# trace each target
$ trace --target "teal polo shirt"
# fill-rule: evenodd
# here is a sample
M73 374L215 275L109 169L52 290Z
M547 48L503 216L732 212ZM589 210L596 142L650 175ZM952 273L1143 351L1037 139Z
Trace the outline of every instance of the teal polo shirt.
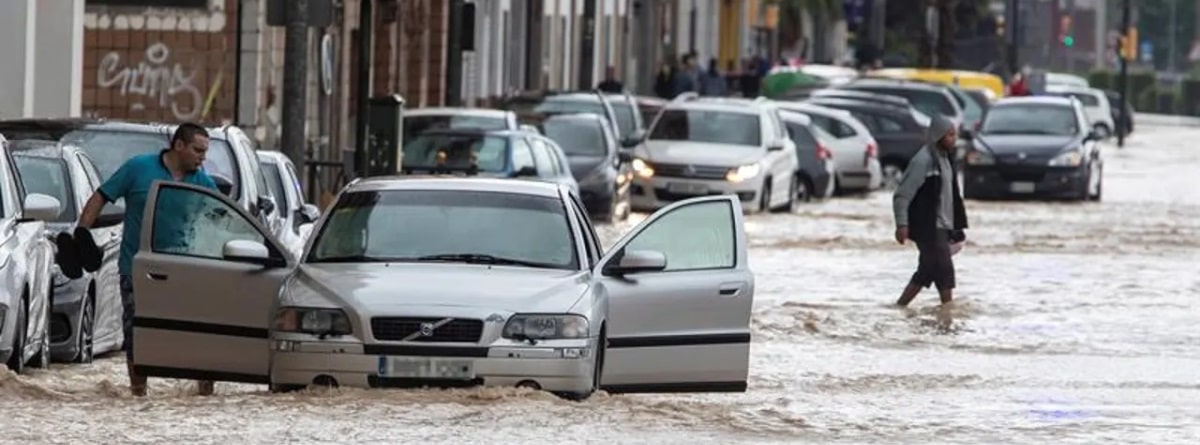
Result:
M105 200L111 203L123 198L125 202L123 234L118 265L120 275L132 275L132 260L139 248L141 227L150 189L154 182L160 180L170 182L176 181L163 161L162 156L168 151L164 150L157 153L149 153L136 156L125 162L98 190ZM187 226L194 223L194 215L184 214L190 206L182 202L162 201L160 205L158 222L161 226L155 228L154 238L156 244L181 245L186 243ZM202 168L194 172L186 174L180 182L218 190L215 182Z

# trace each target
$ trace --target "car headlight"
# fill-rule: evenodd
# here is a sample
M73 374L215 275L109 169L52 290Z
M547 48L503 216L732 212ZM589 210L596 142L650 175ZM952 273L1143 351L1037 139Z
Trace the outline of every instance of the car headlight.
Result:
M582 315L568 314L535 315L531 314L519 314L510 318L504 327L502 337L517 340L536 339L547 339L586 338L589 334L588 321Z
M995 158L990 154L986 152L978 150L972 150L967 153L966 158L967 165L995 165Z
M282 332L293 332L313 334L323 337L328 336L350 335L352 333L349 319L342 309L322 308L309 308L287 307L281 309L277 312L274 324L274 330Z
M1078 150L1070 150L1059 155L1049 161L1049 166L1060 167L1077 167L1082 164L1083 157L1082 152Z
M640 158L636 158L631 162L631 166L634 172L639 176L645 178L649 178L653 176L655 172L651 166L648 162Z
M731 182L740 182L751 179L758 175L761 171L761 168L759 164L748 164L730 170L726 175L726 179Z

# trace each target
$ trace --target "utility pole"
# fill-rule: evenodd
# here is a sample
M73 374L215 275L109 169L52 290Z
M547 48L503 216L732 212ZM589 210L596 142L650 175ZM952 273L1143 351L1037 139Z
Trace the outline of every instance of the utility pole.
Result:
M596 9L596 0L583 0L583 14L579 54L579 68L578 74L579 90L589 90L595 87L593 76L596 63L595 47ZM604 68L608 67L606 62Z
M286 17L283 87L281 151L290 158L298 172L305 172L307 155L305 135L306 111L306 100L307 96L306 83L308 48L308 0L294 0L287 2Z
M1124 147L1125 129L1127 125L1123 124L1133 118L1128 115L1128 110L1127 106L1128 100L1128 62L1127 57L1119 57L1120 67L1120 73L1118 82L1119 94L1120 98L1118 106L1121 118L1117 125L1118 147ZM1122 23L1121 32L1127 40L1130 36L1129 30L1131 19L1131 0L1123 0ZM1131 42L1136 48L1137 42Z
M447 35L446 72L445 76L446 86L444 93L444 102L446 106L458 106L462 105L463 57L463 41L465 37L473 40L474 36L463 36L464 30L464 0L449 0L449 12L448 16L449 28Z
M368 131L369 111L369 99L371 88L371 70L373 51L372 47L373 35L373 17L372 4L374 0L360 0L360 8L358 32L357 77L356 145L354 155L354 165L358 177L365 177L369 175L368 160L369 135Z
M1019 49L1021 41L1020 35L1022 34L1021 21L1020 0L1010 0L1008 15L1008 37L1010 41L1008 49L1008 58L1010 70L1010 76L1014 75L1021 70L1019 63Z
M1168 0L1170 5L1170 11L1169 15L1170 19L1169 34L1168 68L1168 71L1173 74L1177 73L1176 64L1176 35L1178 31L1177 26L1177 21L1176 17L1177 13L1177 0Z

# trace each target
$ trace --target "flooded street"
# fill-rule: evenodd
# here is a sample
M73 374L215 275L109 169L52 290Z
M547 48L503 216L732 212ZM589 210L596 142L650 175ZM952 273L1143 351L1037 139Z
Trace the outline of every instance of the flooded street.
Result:
M1200 128L1139 126L1125 148L1106 147L1103 203L968 202L968 246L955 259L958 269L957 301L948 310L938 310L935 290L926 290L907 310L891 306L916 266L916 247L894 243L888 192L806 205L797 215L751 215L746 221L757 282L749 392L743 394L599 395L577 404L544 393L514 389L428 390L319 390L273 396L262 387L218 383L216 397L194 397L192 382L152 379L149 398L129 397L123 359L114 354L89 365L57 365L20 377L0 368L0 443L193 443L197 444L318 443L514 443L527 440L615 443L1119 443L1200 444L1200 147ZM610 242L626 227L603 228Z

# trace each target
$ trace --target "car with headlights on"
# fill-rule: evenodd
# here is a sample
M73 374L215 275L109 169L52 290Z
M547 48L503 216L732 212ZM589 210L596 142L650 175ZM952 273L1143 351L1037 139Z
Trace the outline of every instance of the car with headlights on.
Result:
M763 97L754 100L742 99L700 97L694 93L684 93L673 100L659 113L645 139L634 151L631 165L634 172L632 199L634 210L654 210L673 202L697 196L737 194L746 212L765 212L769 210L790 210L798 199L803 186L799 173L800 165L795 144L789 137L779 115L779 106Z
M95 272L82 269L65 272L59 263L52 266L52 293L50 327L51 357L52 361L89 363L95 355L119 349L123 344L122 309L117 264L122 233L124 208L108 203L90 229L91 234L102 254L100 266ZM57 217L45 222L47 239L53 243L60 233L73 233L84 205L101 183L99 171L80 147L44 140L9 141L11 151L24 188L29 193L37 193L55 197L62 205Z
M1080 102L1075 98L1046 96L1003 98L992 106L973 142L973 148L966 154L963 172L964 197L969 198L997 198L1013 196L1036 196L1101 200L1103 177L1103 161L1099 134L1094 130Z
M575 191L560 184L485 178L433 177L378 177L351 181L317 223L303 257L294 260L260 222L220 193L186 184L159 182L150 191L141 248L133 260L138 313L134 321L133 367L144 375L266 384L276 392L309 386L394 387L524 386L582 398L601 388L611 392L745 391L749 364L750 318L756 281L748 265L746 233L736 195L711 196L679 201L649 216L606 250ZM192 227L193 236L179 243L156 238L154 230L162 225ZM181 222L177 212L159 212L168 206L193 208Z
M630 192L632 172L621 148L616 129L603 117L593 114L577 113L550 115L539 124L542 134L558 143L567 157L573 175L579 185L581 198L593 220L609 223L622 221L628 218L630 211Z
M4 248L0 250L0 363L5 363L8 369L19 374L24 373L27 365L46 368L51 358L50 322L51 316L52 269L55 261L54 245L45 237L46 221L56 220L63 206L58 199L48 195L28 192L24 187L6 139L0 134L0 211L0 239Z

